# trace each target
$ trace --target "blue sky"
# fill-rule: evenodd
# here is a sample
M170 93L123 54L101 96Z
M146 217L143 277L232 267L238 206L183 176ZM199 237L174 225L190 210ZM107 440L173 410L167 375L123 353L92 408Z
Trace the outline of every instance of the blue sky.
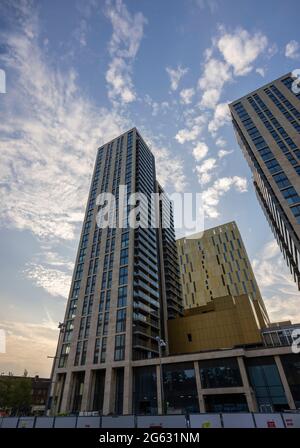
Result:
M249 169L236 142L228 114L227 103L289 71L300 67L299 2L212 0L116 1L92 0L1 1L0 28L0 68L6 70L7 94L0 94L0 187L0 272L1 278L0 301L0 327L7 331L7 354L0 354L0 371L20 373L27 367L30 374L49 375L51 362L45 356L55 354L58 321L63 319L65 307L95 155L97 147L133 126L138 128L156 156L158 176L167 191L201 192L204 204L207 228L235 219L243 237L268 309L272 319L300 321L299 294L283 261L254 193Z

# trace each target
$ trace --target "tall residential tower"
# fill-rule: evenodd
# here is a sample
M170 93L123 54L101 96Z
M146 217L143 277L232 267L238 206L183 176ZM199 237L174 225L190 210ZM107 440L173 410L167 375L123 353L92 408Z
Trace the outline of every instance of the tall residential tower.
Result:
M158 337L166 337L167 319L182 314L182 301L173 224L172 205L157 182L154 157L138 131L134 128L98 149L76 261L66 313L57 349L58 360L54 362L51 411L56 412L98 411L104 415L112 412L128 414L132 413L132 361L154 358L159 356ZM116 200L116 216L110 208L108 215L112 223L116 217L116 226L107 227L99 226L99 211L105 219L102 209L108 204L99 202L99 193L112 193ZM145 225L134 228L129 226L125 211L132 212L142 202L136 217ZM119 186L127 186L127 196L121 200ZM128 201L132 193L143 193L143 199L139 196L132 202ZM162 201L152 200L152 193L162 193ZM162 229L162 221L169 217L170 228Z
M230 108L233 123L238 142L245 156L253 174L253 181L257 196L292 274L300 290L300 134L300 93L294 93L292 74L287 74L230 104Z

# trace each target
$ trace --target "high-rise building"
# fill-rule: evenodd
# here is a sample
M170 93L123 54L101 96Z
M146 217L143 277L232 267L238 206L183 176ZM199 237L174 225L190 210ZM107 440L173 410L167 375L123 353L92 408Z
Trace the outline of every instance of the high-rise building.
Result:
M132 361L159 357L158 337L165 337L167 330L167 319L182 313L182 300L173 223L173 213L172 206L166 195L162 194L162 200L152 199L154 193L163 193L162 188L157 184L154 156L136 129L134 128L98 149L72 281L70 293L57 351L58 362L54 361L51 411L58 412L98 411L105 414L113 412L127 414L132 412ZM115 210L111 205L109 197L102 202L99 198L100 193L112 193L116 200ZM139 226L128 225L127 213L135 213ZM119 186L127 186L126 195L121 197ZM162 222L168 218L170 227L162 229ZM111 225L106 228L102 225L107 218ZM131 202L133 192L137 197Z
M300 94L293 92L293 79L291 74L286 74L230 104L233 124L238 142L247 160L253 175L253 182L257 196L292 274L300 290L300 150Z
M188 309L205 306L217 298L228 296L238 296L246 294L254 307L261 327L267 326L269 321L268 315L238 228L235 222L230 222L191 236L182 238L177 241L184 304L184 308Z

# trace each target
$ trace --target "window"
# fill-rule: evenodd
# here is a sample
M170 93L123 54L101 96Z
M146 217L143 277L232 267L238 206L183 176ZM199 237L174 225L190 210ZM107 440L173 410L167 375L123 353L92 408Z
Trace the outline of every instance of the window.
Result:
M128 280L128 267L121 267L119 271L119 285L127 284Z
M246 359L246 366L248 373L250 384L255 393L260 412L267 408L271 408L272 412L281 412L289 408L281 381L276 364L272 356L260 358Z
M114 357L115 361L117 361L124 360L125 356L125 334L121 334L123 335L116 335L115 340L115 353Z
M125 332L126 330L126 308L124 308L117 311L116 324L116 333Z
M94 364L95 364L99 363L100 351L100 343L101 339L97 338L95 343L94 356Z
M216 388L235 387L239 387L243 385L237 361L235 358L226 358L214 360L202 361L199 362L201 384L203 388Z
M187 334L188 342L192 342L192 334L190 333Z
M157 403L156 370L156 366L148 366L146 367L142 367L134 368L134 395L133 393L134 401L134 413L142 415L153 415L157 414Z
M283 191L282 190L282 194L289 204L293 204L299 202L300 202L300 198L297 193L295 189L292 187L290 187Z
M125 286L121 287L120 287L118 291L118 304L116 305L119 307L117 308L126 306L127 302L127 287Z
M199 412L199 404L197 394L197 390L194 367L193 363L179 363L177 364L169 364L163 366L163 384L165 395L165 402L166 408L164 411L168 414L184 414L188 412Z
M103 338L102 341L101 355L100 360L101 363L104 363L106 359L106 352L107 342L107 338Z
M121 247L124 248L128 246L129 242L129 232L125 232L127 233L123 233L121 239Z
M298 206L291 207L291 210L295 217L298 223L300 224L300 205L296 205Z
M290 186L290 182L287 177L284 173L280 173L273 176L273 177L279 188L281 189L285 187Z
M126 248L121 250L120 259L120 264L121 266L124 265L128 264L128 248Z
M87 350L87 346L88 342L86 339L83 343L82 350L81 359L81 363L79 364L84 365L86 361Z

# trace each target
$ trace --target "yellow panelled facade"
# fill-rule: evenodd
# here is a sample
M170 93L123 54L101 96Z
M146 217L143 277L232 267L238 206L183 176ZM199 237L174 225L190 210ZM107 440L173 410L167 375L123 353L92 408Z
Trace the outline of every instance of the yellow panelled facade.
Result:
M179 259L184 305L185 309L190 309L208 304L216 298L227 296L231 296L248 295L252 300L261 326L267 326L269 322L268 315L253 272L247 253L237 226L235 221L206 230L201 233L177 240L177 246Z
M177 318L168 321L168 338L170 354L176 354L191 353L200 351L235 347L241 345L256 344L261 342L260 326L255 308L251 300L248 295L241 295L239 296L227 296L217 298L207 304L200 307L196 307L186 310L184 317Z

